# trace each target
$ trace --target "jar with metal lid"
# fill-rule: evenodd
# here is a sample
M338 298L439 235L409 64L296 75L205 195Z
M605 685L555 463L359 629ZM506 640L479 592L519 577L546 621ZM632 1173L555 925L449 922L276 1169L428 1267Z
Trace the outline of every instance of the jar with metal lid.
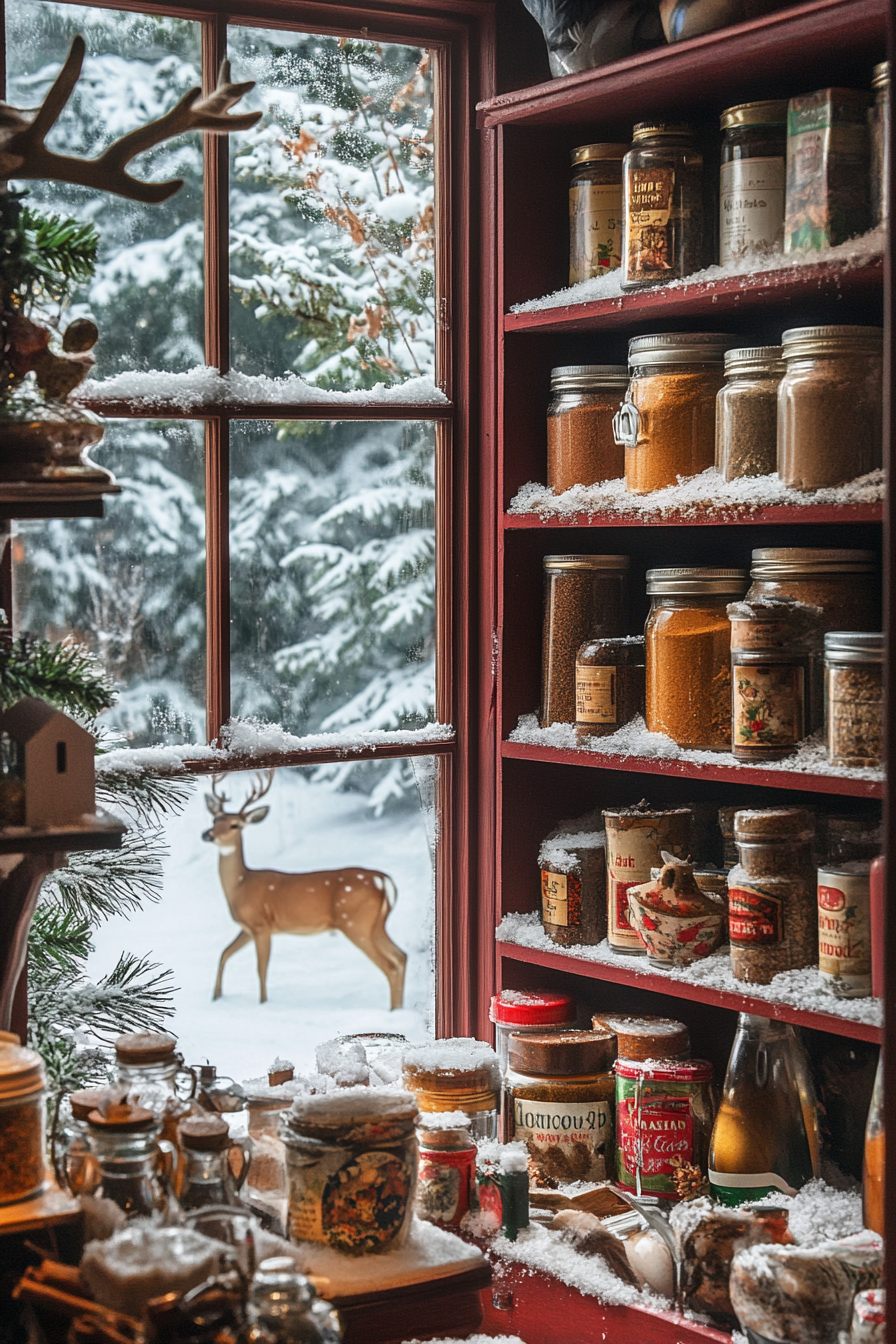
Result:
M602 637L617 637L624 634L628 616L628 584L629 556L620 555L567 554L544 556L544 607L542 653L542 681L541 726L546 727L555 722L575 723L575 663L577 651L586 640Z
M687 1178L685 1168L692 1167L706 1175L715 1108L712 1089L713 1067L705 1060L635 1060L619 1058L616 1063L617 1184L625 1191L672 1201L682 1196L676 1179Z
M121 1035L115 1041L117 1080L127 1091L128 1099L150 1110L161 1125L163 1138L177 1145L179 1122L193 1112L191 1101L196 1091L196 1079L192 1070L184 1066L183 1056L176 1050L177 1038L165 1032L140 1031Z
M730 624L726 610L732 598L742 598L748 582L745 570L702 567L682 567L647 571L647 591L652 603L646 624L646 724L649 731L667 734L680 747L709 750L730 750L731 740Z
M703 157L691 125L684 123L643 123L634 126L633 143L623 162L623 218L622 289L629 291L660 285L695 272L703 263Z
M513 1137L527 1144L530 1173L537 1184L550 1185L575 1181L601 1181L613 1178L613 1116L615 1087L612 1069L616 1054L616 1037L605 1029L540 1035L512 1033L509 1038L509 1068L505 1084L513 1119Z
M738 810L734 819L734 835L739 861L728 875L729 929L732 971L735 979L752 984L769 984L779 972L818 964L816 872L813 856L814 822L810 811L797 807L775 808Z
M883 370L883 329L878 327L830 325L790 329L783 333L782 344L786 370L779 386L777 468L784 486L806 491L843 484L882 466Z
M872 227L878 228L887 224L889 212L888 201L890 119L890 61L884 61L874 67L872 86L875 96L875 103L868 111L870 138L871 162L870 184Z
M859 631L826 632L824 645L825 681L825 740L828 760L834 765L852 767L875 767L881 764L883 756L884 687L883 682L884 634Z
M279 1127L286 1148L289 1183L289 1227L291 1240L321 1242L342 1253L355 1256L391 1251L405 1244L409 1232L417 1177L418 1151L415 1127L419 1115L416 1100L410 1093L391 1089L356 1086L325 1094L298 1097Z
M639 714L643 715L645 699L645 643L643 635L587 641L577 652L575 667L576 715L576 734L579 741L611 734Z
M577 1010L575 999L571 995L553 991L517 991L506 989L491 998L490 1019L495 1026L495 1047L502 1074L506 1073L508 1065L508 1040L511 1033L525 1034L532 1033L543 1035L555 1032L567 1032L575 1025Z
M468 1115L474 1140L497 1138L498 1103L501 1084L501 1072L497 1054L486 1044L473 1038L445 1038L420 1046L411 1047L403 1057L403 1083L414 1095L422 1113L461 1111Z
M736 344L736 336L717 333L673 333L636 337L629 342L630 383L624 400L613 422L616 441L625 447L625 476L627 489L634 493L646 493L676 484L679 478L694 476L712 466L715 460L716 400L724 380L724 352Z
M808 731L808 701L811 683L811 650L821 609L800 604L790 599L766 599L756 602L730 603L728 612L731 623L732 716L732 754L745 762L782 759L792 752Z
M249 1169L252 1147L251 1139L232 1139L226 1122L214 1115L190 1116L179 1125L179 1134L184 1166L179 1202L184 1211L209 1206L241 1206L240 1191L246 1180ZM235 1149L240 1155L239 1171L235 1172L231 1162L231 1154Z
M458 1112L426 1114L422 1116L417 1128L419 1160L416 1206L418 1216L425 1221L448 1227L458 1227L471 1208L476 1187L476 1165L477 1147L470 1134L470 1119Z
M646 1060L685 1060L689 1058L691 1049L689 1031L685 1024L676 1020L653 1015L634 1016L625 1014L599 1012L593 1015L594 1030L608 1030L617 1037L617 1052L619 1060L642 1062Z
M569 190L570 258L569 265L569 281L571 285L618 268L621 263L623 219L622 162L628 150L628 144L601 143L582 146L573 150L571 157L573 170Z
M68 1115L64 1113L64 1103L55 1121L51 1133L51 1152L54 1170L58 1184L76 1197L84 1190L93 1188L97 1182L96 1160L91 1151L87 1121L91 1112L98 1109L109 1094L103 1089L86 1089L72 1092L67 1099Z
M164 1223L177 1221L178 1205L172 1194L179 1163L177 1147L161 1137L161 1127L150 1109L126 1103L107 1105L104 1111L95 1110L87 1117L91 1148L97 1159L99 1186L86 1192L113 1202L123 1211L127 1219L148 1218Z
M551 400L547 413L547 485L559 494L575 485L587 486L621 478L624 472L624 450L615 442L613 420L628 385L628 371L626 365L567 365L551 370Z
M645 955L645 948L628 918L628 891L632 886L650 879L652 870L662 866L662 850L686 859L692 848L693 813L690 808L654 809L643 801L638 806L603 810L606 833L608 930L607 935L609 946L614 952L630 955Z
M837 998L869 997L872 992L870 892L871 862L867 859L819 866L817 891L818 909L819 976L822 985Z
M723 133L720 174L720 205L719 260L722 267L749 257L763 258L783 250L784 234L787 133L787 100L750 102L726 109L719 120Z
M739 348L726 351L724 359L725 383L717 395L715 466L726 481L742 477L767 475L777 470L777 401L779 384L785 370L781 346Z
M28 1199L40 1193L45 1179L45 1078L43 1061L37 1052L7 1040L0 1043L0 1206Z

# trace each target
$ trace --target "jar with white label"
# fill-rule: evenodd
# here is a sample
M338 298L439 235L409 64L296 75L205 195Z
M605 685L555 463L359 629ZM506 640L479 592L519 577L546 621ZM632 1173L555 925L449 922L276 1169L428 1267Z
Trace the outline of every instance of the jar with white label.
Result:
M542 1034L511 1033L508 1039L509 1067L505 1084L513 1137L526 1143L531 1176L538 1184L612 1180L614 1160L615 1036L607 1030Z
M855 860L836 865L824 865L817 870L819 974L822 985L837 998L867 997L872 994L870 912L870 861Z
M720 174L719 262L723 266L751 257L759 259L783 250L784 227L787 130L787 100L750 102L726 109L719 120L723 134Z
M642 635L586 641L576 655L575 676L576 702L576 734L579 741L610 735L639 714L643 715L645 706L645 640Z
M693 813L690 808L655 810L645 801L635 806L603 810L606 833L608 926L607 939L613 952L634 955L645 955L645 947L630 922L628 912L628 892L631 887L651 879L652 869L662 867L662 850L686 860L692 848Z
M570 255L569 264L569 281L572 285L618 268L621 263L622 231L622 161L628 150L628 144L601 143L582 146L572 150L573 174L570 181L569 194Z

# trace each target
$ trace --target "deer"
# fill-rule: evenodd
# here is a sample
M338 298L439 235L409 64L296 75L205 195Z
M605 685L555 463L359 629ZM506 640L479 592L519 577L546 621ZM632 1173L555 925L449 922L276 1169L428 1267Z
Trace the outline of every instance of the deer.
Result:
M220 880L231 916L241 930L221 954L212 1000L221 998L224 968L231 957L251 941L255 944L261 1004L267 1002L267 975L273 933L307 936L331 930L340 931L384 973L390 986L390 1009L402 1008L407 956L390 938L384 925L397 899L397 888L392 878L383 872L356 867L295 873L246 867L243 852L243 832L246 826L262 822L269 813L269 806L254 807L270 790L275 771L257 771L248 796L237 811L226 811L227 796L218 790L222 776L212 776L212 792L206 795L206 804L215 821L201 838L218 846Z

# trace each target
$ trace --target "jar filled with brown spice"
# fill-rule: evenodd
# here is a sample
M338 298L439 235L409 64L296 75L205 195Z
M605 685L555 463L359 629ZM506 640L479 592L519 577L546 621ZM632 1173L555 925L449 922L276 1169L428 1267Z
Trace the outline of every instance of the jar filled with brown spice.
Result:
M809 717L810 671L811 652L821 611L789 599L766 599L730 604L732 681L732 752L737 760L751 761L776 760L789 755L806 734Z
M547 485L559 494L577 484L586 486L622 477L624 470L624 449L615 442L612 423L628 384L628 371L625 365L571 365L554 368L551 373L551 400L547 414Z
M542 654L542 698L540 720L543 728L555 722L575 723L575 663L577 651L587 639L623 636L628 616L628 583L629 557L620 555L567 554L544 556L544 608Z
M814 824L810 811L796 807L739 810L734 817L734 835L740 861L729 873L729 931L733 977L746 983L767 984L780 972L818 964L816 874L813 856Z
M723 266L753 255L761 265L761 259L783 249L787 134L787 100L753 102L730 107L722 113L720 124L723 134L720 175L719 262Z
M826 746L828 760L834 765L850 767L872 767L881 765L883 753L884 688L883 681L884 637L882 633L837 631L825 634L825 676Z
M633 142L623 164L624 211L623 268L622 289L636 290L669 282L697 271L702 263L704 235L703 224L703 158L691 124L646 122L634 126Z
M570 240L569 282L570 286L617 268L621 265L623 222L622 161L629 148L627 144L599 143L578 147L572 151L572 174L569 190L569 216Z
M26 1200L40 1192L45 1178L44 1142L45 1122L45 1076L42 1058L34 1051L8 1040L0 1042L0 1205Z
M598 810L577 819L562 822L542 841L538 856L540 874L542 923L547 936L560 945L597 944L607 935L606 873L606 838Z
M735 348L725 352L725 384L718 393L716 425L716 467L726 481L744 477L762 476L775 472L777 463L777 403L778 387L785 370L781 346Z
M662 867L662 851L687 859L691 851L694 820L691 808L653 809L645 799L635 806L604 809L603 815L606 831L607 877L607 937L610 948L618 954L645 955L645 948L629 918L628 892L631 887L649 880L653 869Z
M575 675L576 693L576 730L579 741L609 735L644 711L645 691L645 643L643 635L593 640L582 645L577 654Z

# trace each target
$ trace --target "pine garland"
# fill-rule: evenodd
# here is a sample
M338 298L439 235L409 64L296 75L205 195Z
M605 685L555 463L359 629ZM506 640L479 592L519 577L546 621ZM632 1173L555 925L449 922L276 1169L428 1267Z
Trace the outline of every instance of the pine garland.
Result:
M90 651L72 641L56 644L24 634L12 639L4 640L0 649L0 710L5 710L23 697L31 696L44 699L63 711L74 716L92 719L115 703L115 693L101 665Z

